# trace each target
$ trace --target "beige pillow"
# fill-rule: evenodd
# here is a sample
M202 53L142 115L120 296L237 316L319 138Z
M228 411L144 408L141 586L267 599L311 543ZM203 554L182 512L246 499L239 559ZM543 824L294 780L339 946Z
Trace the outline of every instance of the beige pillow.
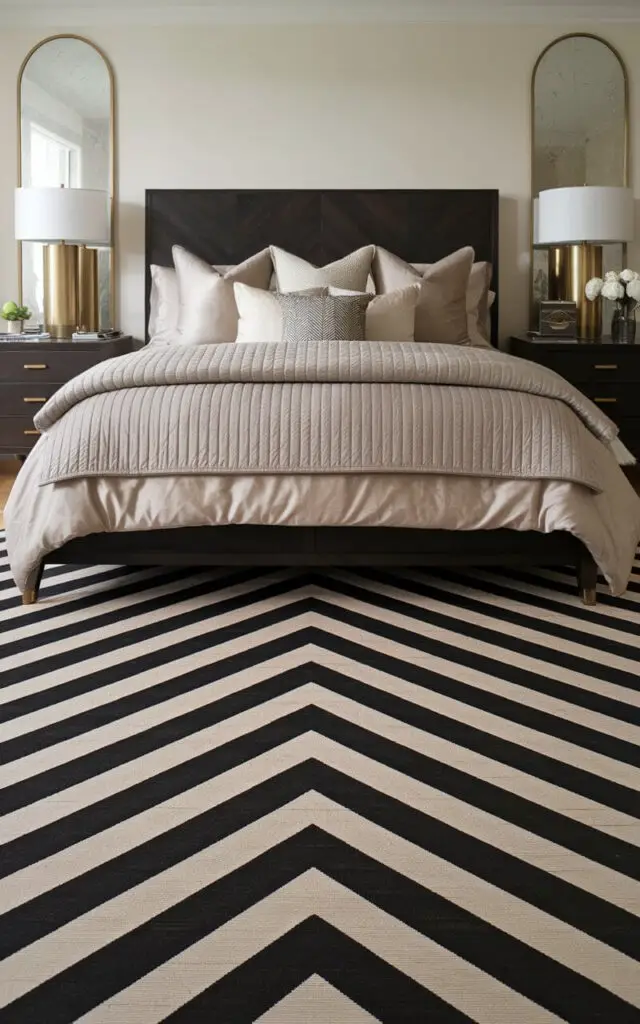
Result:
M415 338L415 318L416 308L421 292L421 285L417 283L387 294L374 297L367 307L365 325L365 341L402 341L413 342ZM328 292L332 295L340 295L359 294L347 290L331 287Z
M378 294L386 294L416 283L421 283L421 294L416 308L415 329L415 341L420 342L436 342L458 344L469 344L466 305L466 293L475 251L470 247L463 248L431 265L422 274L406 262L388 251L377 247L371 269Z
M490 263L481 261L473 264L469 279L466 298L467 321L470 344L479 347L491 347L490 340L489 309L490 305L490 293L489 289L492 273L492 267Z
M358 292L365 292L374 253L374 246L366 246L351 253L339 260L320 268L278 247L271 246L271 252L278 290L282 292L299 291L314 287L328 287L332 286Z
M236 343L271 343L283 341L283 309L276 292L256 288L240 283L234 283L234 294L239 316ZM329 294L327 288L310 288L300 294L321 296Z
M200 344L230 342L235 340L238 328L238 314L233 288L234 282L241 282L259 289L268 289L272 266L269 250L265 249L222 275L219 271L177 244L172 249L177 278L179 296L178 339L181 344Z

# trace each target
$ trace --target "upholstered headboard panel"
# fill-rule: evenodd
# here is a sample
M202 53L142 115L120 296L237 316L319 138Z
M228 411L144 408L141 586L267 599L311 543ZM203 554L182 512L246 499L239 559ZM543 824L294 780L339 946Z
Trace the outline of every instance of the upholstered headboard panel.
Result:
M154 189L146 190L146 320L148 324L151 264L172 265L171 246L178 243L212 264L235 264L272 243L320 265L334 260L363 245L374 243L389 249L410 263L433 262L462 246L472 245L478 260L489 260L493 265L492 289L498 294L498 191L493 189L395 190L254 190ZM493 344L497 343L498 297L491 311Z

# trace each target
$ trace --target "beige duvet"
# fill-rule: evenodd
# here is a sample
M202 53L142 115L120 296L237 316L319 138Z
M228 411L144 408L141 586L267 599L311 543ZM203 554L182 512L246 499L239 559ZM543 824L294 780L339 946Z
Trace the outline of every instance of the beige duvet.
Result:
M6 528L11 565L19 590L28 589L41 558L73 538L93 533L227 524L384 526L470 530L505 528L546 532L566 529L585 543L617 595L625 590L640 535L640 501L611 455L604 462L600 494L576 482L509 480L416 474L238 475L95 478L62 481L39 486L45 442L43 438L23 466L6 509Z

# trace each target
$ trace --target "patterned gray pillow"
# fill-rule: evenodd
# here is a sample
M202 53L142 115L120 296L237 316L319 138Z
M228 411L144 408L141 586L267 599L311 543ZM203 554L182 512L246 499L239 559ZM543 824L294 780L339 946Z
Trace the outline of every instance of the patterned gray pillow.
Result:
M365 340L366 309L373 296L365 294L351 296L303 295L299 293L288 293L277 295L282 311L283 328L282 341L296 343L329 340Z

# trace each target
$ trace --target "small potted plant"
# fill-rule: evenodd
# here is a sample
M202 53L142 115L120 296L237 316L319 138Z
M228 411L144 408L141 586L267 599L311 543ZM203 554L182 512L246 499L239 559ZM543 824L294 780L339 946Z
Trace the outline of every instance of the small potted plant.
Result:
M606 272L604 279L594 277L588 281L585 288L585 293L588 300L596 301L600 296L615 303L611 326L611 337L613 341L624 343L632 343L635 339L636 325L635 312L640 304L640 275L636 272L629 269L625 269L619 273L614 271Z
M4 303L0 312L0 316L5 320L7 325L6 330L12 333L21 333L23 328L23 322L31 317L31 312L27 306L22 306L11 300Z

